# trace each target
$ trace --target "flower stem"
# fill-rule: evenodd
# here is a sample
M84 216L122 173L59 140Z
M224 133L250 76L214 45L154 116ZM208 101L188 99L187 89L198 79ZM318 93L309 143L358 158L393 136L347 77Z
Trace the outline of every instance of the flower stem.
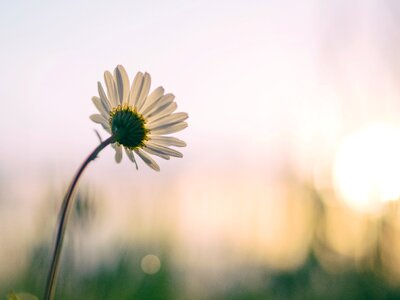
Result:
M107 139L99 144L87 158L83 163L77 172L72 181L68 189L64 199L60 210L59 221L55 244L52 257L51 266L48 275L46 288L44 298L44 300L53 300L55 293L56 285L55 285L57 277L59 267L59 263L65 231L68 219L71 209L73 202L73 196L80 177L85 169L91 161L95 160L100 151L110 144L116 141L113 135Z

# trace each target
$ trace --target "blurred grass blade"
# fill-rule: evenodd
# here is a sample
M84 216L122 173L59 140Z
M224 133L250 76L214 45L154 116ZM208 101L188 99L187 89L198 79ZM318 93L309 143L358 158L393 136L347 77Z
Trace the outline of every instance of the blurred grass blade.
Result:
M7 295L7 300L38 300L38 297L35 296L31 294L27 293L14 293L12 292Z

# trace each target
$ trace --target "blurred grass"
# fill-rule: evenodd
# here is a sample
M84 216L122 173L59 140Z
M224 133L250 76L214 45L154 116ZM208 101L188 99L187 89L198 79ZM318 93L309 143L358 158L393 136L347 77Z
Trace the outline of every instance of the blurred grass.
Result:
M173 284L167 259L163 259L163 267L155 274L150 275L143 273L140 267L140 263L143 253L133 253L129 254L121 252L119 259L113 266L99 266L94 273L84 274L79 269L79 267L67 262L72 258L67 255L59 275L56 299L162 299L176 299L172 292ZM49 250L43 246L36 249L32 254L29 265L25 272L21 274L17 280L8 284L3 290L1 294L5 295L6 291L28 291L33 294L38 295L40 299L44 290L44 280L47 275L47 271Z
M389 285L383 276L374 271L358 271L354 269L335 274L326 272L311 254L306 263L300 268L293 272L276 272L271 274L271 270L266 269L261 271L262 277L261 284L256 289L247 283L233 282L228 289L221 291L210 291L210 296L206 299L230 299L234 300L267 299L364 299L400 299L400 289ZM72 264L64 264L60 275L56 299L118 299L122 300L135 299L204 299L201 295L189 294L185 287L179 284L179 275L170 267L167 254L162 257L162 267L158 273L151 275L144 274L140 267L140 260L144 253L128 251L121 251L118 261L113 266L100 266L94 273L82 274L77 267ZM19 291L26 291L41 296L43 292L44 280L47 270L43 267L48 265L48 249L42 246L34 251L31 257L29 267L19 277L16 281L9 283L7 287L3 287L2 295L6 295L10 290ZM202 287L207 290L207 286Z
M87 270L77 263L76 252L80 248L73 247L74 239L70 239L65 245L62 256L62 266L58 280L56 300L84 299L155 300L205 299L216 300L228 299L237 300L286 299L291 300L312 299L352 299L356 300L367 299L400 299L400 287L389 283L382 264L379 247L363 260L357 263L350 260L346 267L331 273L322 266L314 249L320 249L326 254L339 260L340 256L327 246L323 240L314 240L314 244L304 264L294 271L278 271L266 266L256 265L248 265L232 267L229 276L220 275L217 279L210 264L209 277L205 270L205 279L194 274L190 266L180 266L180 270L172 262L172 246L158 245L156 249L143 244L138 244L131 248L114 245L113 254L117 259L110 262L101 263L91 270ZM0 298L6 299L8 292L27 292L42 297L48 270L50 250L48 240L37 243L30 253L27 266L15 279L8 282L0 282ZM90 193L80 192L75 208L75 214L71 221L69 229L75 238L74 233L83 234L95 217L96 208ZM161 269L156 273L151 275L144 273L141 267L141 258L152 252L161 259ZM315 225L322 228L325 216L323 203L316 193L313 197L316 202L319 222ZM391 206L391 212L396 210Z
M375 272L359 272L352 270L337 274L332 274L323 270L315 258L311 255L304 266L294 272L280 273L271 276L265 273L265 282L268 282L261 289L251 292L238 288L233 289L215 299L249 300L254 299L328 299L326 300L335 299L352 299L356 300L367 299L400 299L400 289L388 285L384 278L380 276Z

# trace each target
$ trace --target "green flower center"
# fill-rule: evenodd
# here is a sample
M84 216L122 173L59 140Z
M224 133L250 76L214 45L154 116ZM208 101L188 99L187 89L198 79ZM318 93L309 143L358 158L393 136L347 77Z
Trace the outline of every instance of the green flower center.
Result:
M137 112L133 107L127 106L116 106L110 113L110 118L109 120L112 132L115 137L116 142L128 148L133 149L144 146L144 142L148 139L147 135L149 131L145 126L145 121L142 115Z

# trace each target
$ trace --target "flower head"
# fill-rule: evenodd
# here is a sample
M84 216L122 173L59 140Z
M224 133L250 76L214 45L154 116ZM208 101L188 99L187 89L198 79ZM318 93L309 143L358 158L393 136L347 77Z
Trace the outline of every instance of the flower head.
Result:
M149 166L156 171L160 169L158 165L149 154L157 156L167 160L171 157L182 157L182 153L170 148L170 146L181 147L187 146L185 142L174 137L165 135L177 132L187 127L185 120L189 117L185 112L174 113L177 107L173 94L164 94L164 89L159 87L149 94L151 79L149 74L138 72L135 77L131 86L126 72L121 64L115 68L113 76L109 71L104 72L104 77L107 90L107 95L99 81L98 84L99 97L91 98L100 113L89 116L91 120L102 125L105 130L113 136L115 141L112 145L115 150L115 160L119 163L122 158L122 147L131 161L138 167L133 153L135 153Z

